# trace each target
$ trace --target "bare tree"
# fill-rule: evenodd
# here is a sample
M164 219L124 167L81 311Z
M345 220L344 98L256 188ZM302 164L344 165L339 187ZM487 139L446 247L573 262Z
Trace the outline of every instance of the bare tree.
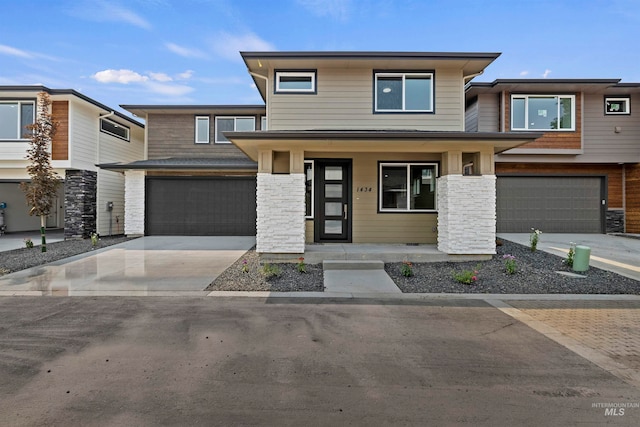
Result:
M52 119L50 111L51 102L47 93L42 92L38 94L38 104L35 123L28 126L30 142L26 158L30 163L26 168L32 182L21 182L21 188L25 192L27 203L31 208L28 214L40 216L41 224L41 251L46 253L46 237L45 233L46 219L53 207L58 187L61 183L61 179L51 166L51 155L50 150L57 125Z

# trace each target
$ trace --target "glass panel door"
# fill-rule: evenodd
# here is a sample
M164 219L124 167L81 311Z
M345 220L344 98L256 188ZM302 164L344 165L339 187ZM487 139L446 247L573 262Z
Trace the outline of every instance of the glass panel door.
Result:
M316 234L315 239L320 242L349 242L351 238L350 232L351 228L350 213L350 191L351 160L327 160L325 161L317 161L317 198L318 214L315 225Z

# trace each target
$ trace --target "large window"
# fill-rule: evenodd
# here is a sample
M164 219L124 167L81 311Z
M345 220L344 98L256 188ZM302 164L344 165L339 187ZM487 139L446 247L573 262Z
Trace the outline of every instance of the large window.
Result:
M228 139L224 136L223 132L230 131L255 131L255 117L216 117L216 127L215 134L216 136L215 143L230 143Z
M195 143L199 144L202 143L210 143L209 127L210 129L210 118L207 116L195 116Z
M28 139L28 135L29 131L26 126L33 124L35 119L35 101L13 101L11 102L0 102L0 139L5 140L11 140Z
M312 71L275 71L276 78L275 93L316 93L316 70Z
M575 96L571 95L513 95L511 101L511 130L550 130L571 131L575 130Z
M306 216L309 219L313 218L314 214L313 212L314 204L314 190L313 186L314 170L314 160L304 160L305 186L305 194Z
M129 128L118 123L107 119L102 118L100 121L100 131L124 140L129 141Z
M381 212L396 212L417 211L427 212L436 210L436 180L438 172L438 164L430 163L381 163L379 174L379 204Z
M433 112L433 73L397 73L377 72L375 76L375 112Z

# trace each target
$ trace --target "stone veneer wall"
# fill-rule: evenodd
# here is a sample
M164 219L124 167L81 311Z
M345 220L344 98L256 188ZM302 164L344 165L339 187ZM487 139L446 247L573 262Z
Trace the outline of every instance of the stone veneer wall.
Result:
M606 215L606 233L623 233L625 229L625 220L624 210L615 210L607 210Z
M496 175L471 176L453 175L445 175L438 179L437 207L438 211L438 250L450 254L495 254L496 242Z
M65 239L72 238L86 238L96 231L97 177L97 173L92 171L82 170L66 170L65 175L64 191L65 205L65 224L64 233Z
M129 170L125 172L125 201L124 232L126 236L140 236L144 235L145 225L145 171Z
M257 173L257 222L256 251L260 253L304 253L305 249L305 174L277 174Z

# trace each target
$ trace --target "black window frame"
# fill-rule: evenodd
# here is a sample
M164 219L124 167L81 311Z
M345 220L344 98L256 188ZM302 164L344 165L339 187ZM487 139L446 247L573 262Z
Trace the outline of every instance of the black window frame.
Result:
M398 70L374 69L372 79L373 93L373 114L436 114L436 90L435 86L436 74L435 70ZM431 95L430 104L430 108L426 110L410 110L406 109L406 95L406 76L421 76L419 75L430 76L430 91ZM377 94L378 90L378 77L380 75L389 77L394 76L402 76L402 96L403 102L402 109L378 109L378 98Z
M120 123L105 117L100 117L100 132L104 133L125 141L130 142L130 128ZM103 123L107 123L112 125L116 128L126 129L126 136L123 136L103 128Z

